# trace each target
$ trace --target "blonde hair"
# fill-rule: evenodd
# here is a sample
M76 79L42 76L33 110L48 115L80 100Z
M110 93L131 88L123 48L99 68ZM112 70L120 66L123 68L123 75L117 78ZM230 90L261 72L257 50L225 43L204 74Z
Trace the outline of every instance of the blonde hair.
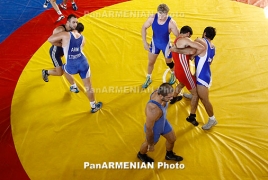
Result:
M169 7L165 4L160 4L157 9L158 12L168 13L169 11Z

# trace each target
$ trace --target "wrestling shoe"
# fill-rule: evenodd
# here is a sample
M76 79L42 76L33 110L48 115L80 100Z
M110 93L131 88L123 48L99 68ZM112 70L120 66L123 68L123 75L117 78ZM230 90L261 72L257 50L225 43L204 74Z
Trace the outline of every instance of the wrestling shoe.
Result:
M48 6L48 2L49 4L50 0L46 0L43 5L43 8L47 8Z
M59 4L62 9L67 10L67 5L62 3L60 4Z
M195 117L192 117L190 116L186 118L187 121L191 123L195 126L198 126L200 124L196 121Z
M211 127L216 125L217 123L216 118L215 120L211 119L209 119L208 123L202 126L202 129L205 130L209 130Z
M75 9L75 11L79 9L78 8L76 4L77 3L72 3L72 7L74 11Z
M47 70L44 70L43 68L42 73L42 77L45 82L48 82L49 81L48 76Z
M101 109L102 105L102 102L97 102L99 103L95 103L95 108L93 108L91 109L91 113L94 113Z
M147 163L151 163L155 161L154 160L148 156L146 155L148 154L141 154L140 151L137 155L138 158L143 162L147 164Z
M142 85L142 88L145 89L152 83L151 78L148 76L147 75L145 83Z
M181 161L183 160L183 157L175 155L175 154L173 151L170 153L167 152L165 158L167 160Z
M172 85L176 82L176 79L174 73L171 73L171 75L170 79L169 84Z
M57 20L57 22L58 22L63 19L66 18L62 15L61 14Z
M188 99L192 99L192 94L188 93L183 93L183 97L184 97Z
M79 93L79 89L76 87L71 86L70 89L70 91L75 93Z
M174 104L176 102L181 100L182 98L182 96L178 96L176 97L172 97L174 98L170 100L170 104Z

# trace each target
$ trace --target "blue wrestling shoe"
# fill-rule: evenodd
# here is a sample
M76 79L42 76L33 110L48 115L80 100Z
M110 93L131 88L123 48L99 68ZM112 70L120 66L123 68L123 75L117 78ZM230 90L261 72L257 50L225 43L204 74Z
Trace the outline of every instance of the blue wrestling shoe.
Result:
M74 11L75 9L75 11L79 9L78 8L76 4L77 3L72 3L72 7Z
M142 86L142 88L145 89L152 83L152 80L151 79L148 75L145 82Z
M95 104L95 108L93 108L91 109L91 113L94 113L101 109L102 105L102 102L99 102Z
M176 82L176 79L174 73L171 73L171 75L170 79L169 84L172 85Z
M71 86L70 89L70 91L75 93L79 93L79 89L76 87Z
M45 0L44 5L43 3L43 8L47 8L48 6L48 2L49 4L50 0Z

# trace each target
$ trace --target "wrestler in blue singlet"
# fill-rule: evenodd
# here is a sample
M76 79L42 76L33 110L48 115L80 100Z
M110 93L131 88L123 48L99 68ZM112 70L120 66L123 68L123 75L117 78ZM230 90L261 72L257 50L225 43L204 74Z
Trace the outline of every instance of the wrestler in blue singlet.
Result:
M171 19L171 18L169 15L166 21L163 25L159 25L158 22L158 15L156 12L154 20L152 24L153 34L153 36L150 48L150 52L154 54L159 54L161 49L166 59L167 58L171 58L172 56L170 52L169 54L170 44L170 40L169 33L170 35L169 28L169 23Z
M90 76L90 70L89 65L86 58L83 53L81 49L81 46L83 41L83 37L82 35L78 38L76 39L73 35L71 31L70 34L70 41L68 45L64 47L63 46L64 54L66 59L66 63L64 66L64 70L69 74L75 74L79 73L79 74L82 80Z
M164 135L172 131L172 127L169 122L168 122L166 118L168 104L167 102L165 107L164 107L159 103L153 100L149 100L148 104L149 103L152 103L158 106L162 111L162 115L155 123L153 128L154 138L154 143L157 143L160 137L160 135ZM144 128L145 134L146 132L146 125L145 123ZM152 95L154 92L150 95L152 96Z
M196 72L197 84L199 85L203 85L207 87L209 87L211 82L211 75L210 64L213 59L213 58L215 54L215 48L210 46L210 44L207 39L203 38L206 41L207 45L207 49L206 53L203 57L197 56L195 56L195 62Z

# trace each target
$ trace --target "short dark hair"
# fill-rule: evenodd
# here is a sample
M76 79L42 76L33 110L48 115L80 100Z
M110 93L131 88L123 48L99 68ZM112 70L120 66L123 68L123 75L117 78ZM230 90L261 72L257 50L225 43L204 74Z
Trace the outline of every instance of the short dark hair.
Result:
M84 29L84 25L82 23L78 22L76 28L75 28L79 33L83 32Z
M172 86L168 83L164 83L162 84L161 84L157 91L159 96L160 95L161 95L165 97L166 96L169 94L174 92L174 90Z
M189 32L191 36L193 33L192 28L191 27L186 25L187 26L183 26L180 30L180 34L185 34Z
M205 36L205 37L211 39L209 40L213 40L216 35L216 28L209 26L204 29L204 33L202 34L206 33Z
M70 14L67 18L68 22L71 18L77 18L74 14Z

